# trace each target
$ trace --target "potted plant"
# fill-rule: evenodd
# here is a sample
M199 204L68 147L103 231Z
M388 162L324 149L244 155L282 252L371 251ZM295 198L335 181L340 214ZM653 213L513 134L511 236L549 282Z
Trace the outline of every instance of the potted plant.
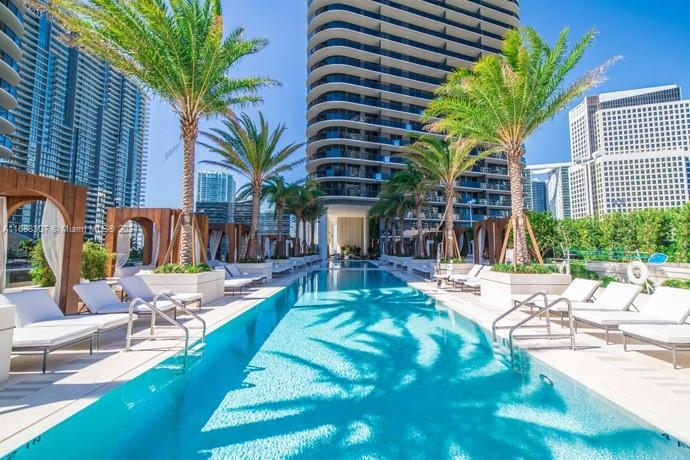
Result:
M559 273L557 267L553 265L529 264L495 264L490 271L483 271L480 276L481 296L490 302L509 308L511 304L511 297L516 294L532 294L538 292L549 294L561 294L571 282L571 275Z
M165 264L152 271L140 271L137 276L141 276L154 292L169 291L180 293L198 293L202 295L202 305L224 297L224 284L225 276L223 272L212 270L207 264Z

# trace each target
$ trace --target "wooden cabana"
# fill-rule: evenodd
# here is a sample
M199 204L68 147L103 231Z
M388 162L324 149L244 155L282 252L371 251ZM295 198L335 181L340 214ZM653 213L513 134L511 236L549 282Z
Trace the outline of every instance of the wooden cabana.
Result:
M227 239L228 247L227 262L233 262L240 259L242 256L240 253L242 238L248 236L250 227L246 225L237 223L215 223L207 225L207 241L210 241L211 232L221 232L221 240L224 235ZM210 255L210 259L216 259L217 254L217 250L215 251L211 247L211 251L216 253Z
M169 261L179 261L179 238L177 234L180 225L179 221L182 215L182 210L169 208L108 208L106 221L107 227L105 242L105 248L111 253L115 254L117 250L117 243L118 235L123 226L130 222L135 222L142 230L144 239L143 256L142 264L159 266ZM201 261L205 263L208 237L208 217L203 214L194 214L194 222L198 229L201 249ZM159 244L156 260L152 260L154 227L158 230ZM112 275L115 268L113 260L109 258L107 272Z
M58 180L39 176L7 168L0 168L0 196L7 198L7 215L11 216L15 211L24 205L36 201L44 201L48 200L57 207L65 221L65 236L61 275L59 282L59 298L57 302L61 309L66 313L76 313L78 309L78 298L72 287L80 282L80 274L87 192L86 188Z
M488 256L486 260L492 265L498 262L501 254L502 245L504 238L506 229L509 219L505 218L489 218L474 223L473 229L474 247L474 261L478 264L482 263L483 259L483 253L487 253Z

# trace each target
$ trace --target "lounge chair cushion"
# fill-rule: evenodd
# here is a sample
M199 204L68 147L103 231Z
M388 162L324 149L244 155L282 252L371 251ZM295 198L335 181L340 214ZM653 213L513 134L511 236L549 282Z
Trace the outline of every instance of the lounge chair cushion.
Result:
M661 317L633 311L579 311L575 310L573 314L576 319L602 326L617 326L623 324L674 324L672 320Z
M91 314L85 315L73 315L65 316L60 319L44 321L29 324L25 327L29 328L36 327L50 327L73 326L91 326L95 327L99 330L104 330L126 325L129 319L129 315L122 313L115 313L113 314L107 314L95 315Z
M232 277L240 277L244 275L242 274L234 264L227 264L226 266L230 273Z
M226 289L227 288L237 288L245 286L252 284L253 281L249 279L231 279L229 280L225 280L224 284Z
M141 276L138 276L134 276L124 277L120 278L119 283L130 299L140 298L147 301L151 301L155 294Z
M45 347L52 348L82 339L86 339L96 333L96 327L92 326L56 326L52 327L22 327L14 329L13 340L13 348L39 347Z
M17 327L23 327L33 323L52 320L58 320L63 317L63 313L49 294L47 289L30 289L18 292L5 293L5 297L16 306L15 317L15 322Z
M599 304L603 307L608 307L603 309L607 309L615 306L617 310L623 311L628 309L642 289L642 286L624 283L612 282L605 288L599 297L594 303Z
M690 325L685 324L681 325L654 325L650 324L642 325L635 325L630 324L626 325L621 325L619 329L623 332L662 343L673 344L690 344Z
M657 288L650 298L640 307L640 311L646 314L657 316L667 319L677 324L681 324L685 322L690 314L690 290L662 286Z
M184 304L193 303L198 301L202 299L202 294L198 293L174 293L170 296L175 300Z
M89 311L99 314L106 313L119 313L128 312L128 304L120 301L112 290L105 281L92 281L94 282L83 283L73 286L75 290ZM122 308L122 305L126 305L127 307Z

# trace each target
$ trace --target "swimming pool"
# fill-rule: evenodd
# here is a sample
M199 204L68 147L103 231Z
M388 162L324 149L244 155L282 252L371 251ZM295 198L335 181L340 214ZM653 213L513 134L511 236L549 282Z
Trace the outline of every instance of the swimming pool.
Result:
M204 357L192 361L186 373L179 372L175 358L121 386L16 452L16 458L97 458L164 459L213 458L472 458L663 459L685 458L686 452L663 438L661 434L567 379L534 363L524 376L513 372L496 357L484 331L383 270L323 270L310 274L208 336ZM548 373L555 384L551 387L538 378L540 373Z

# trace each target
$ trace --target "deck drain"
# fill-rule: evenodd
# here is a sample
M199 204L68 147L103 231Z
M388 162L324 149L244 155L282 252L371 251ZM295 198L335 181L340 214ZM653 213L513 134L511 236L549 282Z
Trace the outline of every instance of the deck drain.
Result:
M544 374L539 374L539 377L542 382L543 383L551 387L553 387L554 383L549 377Z

